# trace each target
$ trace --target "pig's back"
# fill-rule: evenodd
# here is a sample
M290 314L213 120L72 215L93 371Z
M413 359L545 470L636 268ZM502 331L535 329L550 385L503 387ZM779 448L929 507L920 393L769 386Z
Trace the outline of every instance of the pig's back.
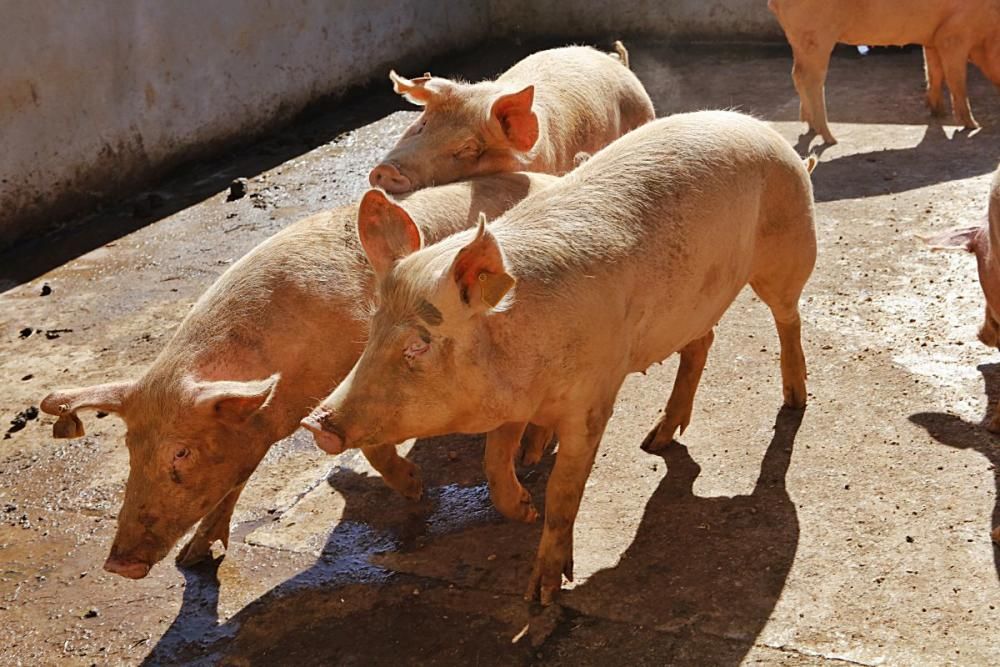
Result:
M968 28L978 30L973 19L991 5L997 5L997 0L973 0L957 3L952 0L910 0L904 3L897 0L846 0L839 2L824 0L770 0L769 4L792 41L814 32L842 43L877 45L932 44L936 31L945 21L969 22Z
M736 246L750 244L749 238L733 239L733 235L756 235L759 215L775 179L803 199L811 192L802 162L785 140L765 124L747 116L731 112L717 111L675 115L646 125L619 139L552 187L519 205L493 227L520 282L548 289L602 271L613 273L629 272L648 261L661 267L688 261L694 237L716 237L716 241Z
M535 85L534 106L543 128L530 170L562 174L574 169L574 159L578 152L595 153L620 136L653 119L655 114L651 100L638 78L616 57L589 47L573 46L538 52L527 57L505 72L497 81L514 89Z

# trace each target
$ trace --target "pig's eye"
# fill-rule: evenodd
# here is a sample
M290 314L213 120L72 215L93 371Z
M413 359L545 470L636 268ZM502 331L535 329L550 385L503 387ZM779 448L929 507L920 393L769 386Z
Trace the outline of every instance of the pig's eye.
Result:
M421 340L410 343L404 350L404 355L408 360L412 360L428 351L430 344Z
M187 448L180 448L175 452L174 459L177 460L183 460L189 457L191 451Z
M406 131L405 136L410 137L418 135L422 132L426 124L426 119L421 118L415 123Z
M470 140L455 151L454 156L457 159L464 160L477 158L482 153L478 141Z

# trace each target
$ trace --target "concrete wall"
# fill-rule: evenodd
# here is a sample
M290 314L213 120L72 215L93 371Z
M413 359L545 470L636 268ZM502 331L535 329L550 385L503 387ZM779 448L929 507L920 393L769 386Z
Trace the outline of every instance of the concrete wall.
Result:
M0 156L0 249L44 231L46 227L101 200L137 189L177 162L216 151L227 142L257 133L303 109L310 102L385 73L390 64L405 66L409 57L423 63L436 54L471 46L488 37L526 36L646 35L740 39L781 38L764 0L569 0L560 3L535 0L46 0L42 1L0 0Z
M137 0L46 0L42 1L0 0L0 156L0 248L34 234L55 218L84 209L100 198L128 191L155 176L160 169L286 118L317 98L361 82L406 58L467 47L487 35L488 5L464 0Z
M492 31L507 34L534 35L560 35L568 38L613 33L619 35L639 35L688 39L711 39L759 41L783 39L783 34L776 20L767 8L767 0L576 0L549 2L534 0L490 0Z

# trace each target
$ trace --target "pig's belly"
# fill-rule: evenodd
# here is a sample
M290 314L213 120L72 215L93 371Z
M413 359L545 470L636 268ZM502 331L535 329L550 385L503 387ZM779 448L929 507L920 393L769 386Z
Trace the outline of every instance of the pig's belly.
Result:
M676 291L664 290L659 299L651 299L632 326L634 334L629 372L643 372L652 364L661 362L691 342L707 334L721 318L748 281L749 268L745 268L737 279L719 287L710 296L691 290L681 293L693 295L678 299L661 297Z

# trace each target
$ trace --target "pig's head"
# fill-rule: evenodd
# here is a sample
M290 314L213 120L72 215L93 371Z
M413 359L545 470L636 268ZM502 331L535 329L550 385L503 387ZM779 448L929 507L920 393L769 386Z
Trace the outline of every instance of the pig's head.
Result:
M361 447L453 432L484 432L497 426L496 369L502 358L493 344L488 320L507 307L515 280L506 271L502 252L494 236L486 228L483 215L476 231L459 234L424 250L420 231L403 209L387 199L381 191L371 190L361 210L375 211L374 201L385 210L382 215L359 216L359 237L378 279L379 306L373 317L367 347L349 375L301 424L313 432L318 445L328 453L338 453L348 447Z
M251 431L273 395L279 377L275 376L260 381L242 382L223 381L199 382L188 377L107 384L55 392L43 399L42 410L59 417L54 427L54 437L71 438L85 435L78 412L87 408L117 414L125 421L130 468L123 505L119 513L117 533L104 569L129 578L142 578L198 520L202 519L230 492L245 482L267 449L254 447Z
M463 179L476 175L522 170L539 136L539 121L533 109L534 86L511 90L496 82L462 83L427 75L410 81L391 71L390 76L396 92L414 104L425 107L423 113L403 134L396 145L370 173L371 185L397 194Z

